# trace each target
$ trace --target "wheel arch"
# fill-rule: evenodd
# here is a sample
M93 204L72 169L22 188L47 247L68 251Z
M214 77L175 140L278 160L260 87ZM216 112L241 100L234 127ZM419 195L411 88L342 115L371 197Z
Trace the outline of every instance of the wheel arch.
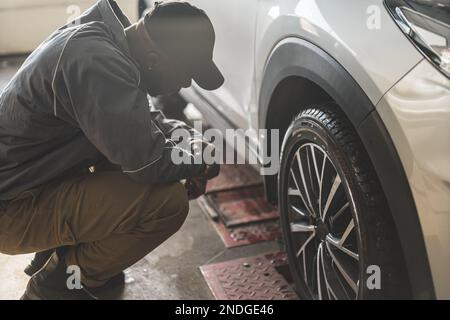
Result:
M333 101L338 105L356 129L373 164L385 194L402 247L411 286L413 297L421 299L434 299L435 295L431 273L423 235L414 201L405 172L392 140L374 106L363 90L346 70L334 59L319 47L305 40L297 38L286 38L279 42L274 48L266 63L259 99L259 127L269 129L281 129L281 139L294 116L309 105ZM272 202L276 203L277 176L265 176L266 195Z

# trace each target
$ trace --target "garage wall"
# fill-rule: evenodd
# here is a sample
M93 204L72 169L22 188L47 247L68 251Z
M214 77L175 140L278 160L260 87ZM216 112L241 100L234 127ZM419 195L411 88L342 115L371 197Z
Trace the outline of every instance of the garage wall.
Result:
M0 0L0 55L8 55L28 53L32 51L54 31L93 5L98 1L95 0ZM117 0L118 4L127 15L132 22L138 20L138 0Z

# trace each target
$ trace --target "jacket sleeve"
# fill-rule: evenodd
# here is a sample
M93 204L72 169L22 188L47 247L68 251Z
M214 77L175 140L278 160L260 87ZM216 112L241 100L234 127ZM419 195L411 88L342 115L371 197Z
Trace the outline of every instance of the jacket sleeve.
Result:
M132 62L117 49L113 49L96 53L92 52L80 58L73 58L66 62L60 71L68 98L67 103L61 103L61 112L69 115L90 141L111 163L121 166L123 172L136 181L149 184L153 183L174 182L197 175L205 169L204 165L187 150L181 148L168 138L153 120L147 96L139 87L139 72ZM176 164L172 159L174 150L185 159L191 159L183 164ZM55 106L55 113L57 117L59 111Z
M178 130L183 130L187 133L189 137L189 141L196 140L203 140L204 138L202 134L198 131L188 125L184 122L179 120L171 119L166 118L163 112L158 110L159 111L151 111L152 115L152 118L154 122L163 133L167 139L173 139L174 133Z

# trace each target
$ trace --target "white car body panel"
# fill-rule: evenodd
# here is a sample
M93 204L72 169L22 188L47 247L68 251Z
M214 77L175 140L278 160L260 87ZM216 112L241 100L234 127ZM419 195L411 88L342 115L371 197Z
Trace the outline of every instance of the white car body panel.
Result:
M208 100L211 104L215 105L218 109L232 119L237 127L244 128L248 128L248 111L252 98L254 78L254 57L255 33L257 10L259 0L232 0L222 1L200 0L191 0L189 2L205 10L210 18L215 28L216 34L215 61L221 69L225 78L225 84L220 88L212 92L207 92L197 87Z
M207 92L194 85L194 89L223 113L239 128L258 128L259 92L270 53L277 43L287 37L298 37L312 42L327 52L332 52L333 57L343 66L362 87L375 106L381 98L399 79L416 65L423 58L399 30L384 7L382 0L348 0L344 2L336 0L238 0L226 1L192 0L190 2L204 9L211 19L216 30L216 39L215 60L224 73L226 80L224 87L213 92ZM195 99L195 95L186 91L182 94ZM374 21L379 16L379 29ZM243 118L248 119L244 124ZM369 26L376 26L372 30Z
M0 55L4 55L21 54L31 52L51 34L57 29L72 20L78 15L96 3L96 0L0 0ZM131 21L137 21L138 17L138 0L117 0L118 4L127 15Z
M384 7L382 0L348 0L343 4L337 0L232 0L228 1L193 0L189 1L206 11L213 24L216 32L216 44L214 58L225 77L225 83L223 87L212 92L201 89L194 82L191 88L182 90L181 95L194 104L204 113L208 113L208 122L223 131L223 117L230 123L230 127L249 129L264 129L259 127L260 92L265 70L271 53L278 43L287 37L304 39L313 43L332 55L352 76L361 86L375 106L385 93L405 74L421 61L421 55L399 30ZM377 8L380 19L380 29L369 29L367 26L372 16L369 8ZM251 141L252 149L257 149L258 141ZM210 110L209 105L213 105L216 110ZM330 1L334 1L337 5L330 5ZM341 19L343 15L350 19ZM373 39L368 43L367 38Z
M390 90L378 105L377 110L391 135L404 167L413 194L425 240L426 247L435 287L437 299L450 299L450 278L448 274L450 267L450 128L450 81L427 61L423 61Z
M313 43L332 55L335 60L344 67L362 88L375 106L383 95L392 85L420 61L422 57L399 30L385 9L382 0L348 0L344 1L334 0L261 0L259 8L256 47L256 77L257 85L261 84L267 57L272 49L273 45L288 35L302 38Z

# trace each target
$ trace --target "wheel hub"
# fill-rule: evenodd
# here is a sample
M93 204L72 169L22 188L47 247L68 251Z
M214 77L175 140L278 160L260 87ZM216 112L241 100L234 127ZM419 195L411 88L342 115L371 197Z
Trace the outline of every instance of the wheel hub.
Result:
M319 219L316 223L316 231L317 239L322 242L325 241L327 236L330 232L330 231L326 223Z

